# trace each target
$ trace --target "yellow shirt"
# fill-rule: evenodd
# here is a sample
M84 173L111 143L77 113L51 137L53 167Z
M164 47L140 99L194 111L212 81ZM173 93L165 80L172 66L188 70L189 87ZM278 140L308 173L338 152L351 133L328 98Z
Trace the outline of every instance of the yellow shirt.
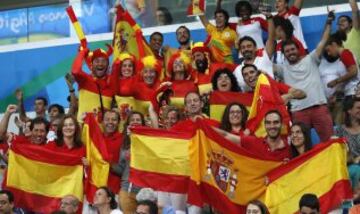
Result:
M344 43L344 48L351 50L351 51L355 56L358 63L360 63L360 29L355 29L354 26L348 34L347 32L347 39Z
M207 34L208 33L210 37L211 35L211 39L209 43L209 47L213 58L216 62L223 63L231 63L233 62L232 55L232 50L231 50L235 45L236 40L237 42L237 36L236 32L229 27L226 27L224 30L220 31L213 25L209 23L206 27Z

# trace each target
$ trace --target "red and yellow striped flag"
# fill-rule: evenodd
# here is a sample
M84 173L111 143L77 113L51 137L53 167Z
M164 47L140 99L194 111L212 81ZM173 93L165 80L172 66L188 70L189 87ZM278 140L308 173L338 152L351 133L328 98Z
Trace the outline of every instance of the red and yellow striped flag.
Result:
M250 201L261 197L266 192L265 179L265 175L270 171L282 164L281 162L263 158L258 155L250 153L238 146L228 141L218 134L209 126L201 120L197 121L198 128L195 136L190 144L189 149L191 172L191 179L189 184L188 199L189 203L201 206L206 203L212 206L221 213L245 213L246 204Z
M258 78L254 94L254 96L250 110L248 119L246 127L256 136L259 137L266 137L266 132L264 124L264 118L267 112L271 110L278 110L282 116L283 122L281 134L286 136L289 130L290 122L290 117L286 107L280 95L276 89L274 84L273 84L271 79L264 74L260 74Z
M102 186L107 186L108 179L110 166L109 164L110 160L110 156L108 152L105 144L105 140L102 133L94 114L90 113L87 113L84 122L82 134L82 140L86 147L86 157L89 163L89 168L86 183L85 189L86 195L87 200L91 203L93 200L94 195L97 189Z
M187 15L189 16L193 16L204 15L205 13L206 4L206 0L192 0L189 5L187 9Z
M129 53L135 56L137 60L139 60L144 57L149 55L153 55L151 49L143 36L140 26L136 22L131 16L128 11L125 11L119 4L117 7L117 15L113 41L114 53L114 62L118 58L120 54L124 52Z
M76 16L72 7L73 6L70 6L66 8L66 11L74 28L77 35L80 41L82 49L87 47L87 41L85 35L79 22Z
M189 141L192 136L188 133L162 130L143 127L137 127L132 129L131 142L131 160L130 181L139 186L146 187L150 187L157 190L172 192L186 193L188 184L188 180L190 173L188 150Z
M269 182L266 193L265 202L269 209L270 213L296 213L299 208L298 204L302 195L306 193L312 193L319 196L321 213L327 213L341 205L342 200L352 198L352 193L347 169L346 144L342 139L337 139L329 142L320 144L307 153L274 170L268 174Z
M9 154L9 162L6 180L4 181L5 188L14 193L15 199L15 206L39 213L49 213L59 208L61 198L67 195L73 195L82 201L83 195L83 169L81 157L66 153L53 150L39 145L23 144L13 144Z
M213 91L210 95L209 101L210 107L210 118L219 121L221 121L222 116L227 105L231 103L236 102L242 104L249 110L251 106L253 98L253 93L247 93L231 92L227 92Z

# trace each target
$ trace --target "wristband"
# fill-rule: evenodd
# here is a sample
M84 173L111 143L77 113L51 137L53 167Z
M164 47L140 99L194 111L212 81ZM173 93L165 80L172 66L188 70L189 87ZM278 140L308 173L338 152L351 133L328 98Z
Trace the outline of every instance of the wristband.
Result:
M73 89L69 90L70 93L74 93L75 91L75 89Z

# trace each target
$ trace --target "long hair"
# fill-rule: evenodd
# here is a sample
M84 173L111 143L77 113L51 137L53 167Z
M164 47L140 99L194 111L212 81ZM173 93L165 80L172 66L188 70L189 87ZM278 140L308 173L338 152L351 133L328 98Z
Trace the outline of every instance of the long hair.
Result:
M236 79L236 78L232 72L227 68L219 68L214 74L211 81L212 82L212 86L213 90L218 90L217 81L221 74L225 74L229 77L231 82L231 86L230 91L234 92L238 92L241 91L241 90Z
M347 112L354 107L355 103L360 101L360 98L359 98L354 97L350 99L346 99L343 105L343 110L345 114L344 121L344 123L346 127L350 127L352 126L351 121L351 115Z
M261 213L262 214L269 214L270 212L269 213L268 209L265 204L258 200L252 200L254 201L250 201L248 204L248 205L251 204L255 205L260 209Z
M312 149L311 131L309 127L305 124L302 122L297 121L299 122L294 122L291 127L292 128L295 126L299 126L304 137L304 148L305 146L304 152L306 152ZM290 148L291 153L291 157L294 158L300 155L295 146L291 143Z
M130 147L131 141L130 137L127 133L128 126L130 125L130 121L133 116L136 115L140 115L142 123L142 124L140 125L145 126L145 119L142 113L136 111L132 111L128 116L123 128L123 140L122 149L129 149Z
M64 136L62 130L63 129L65 120L69 118L73 121L75 125L74 144L74 148L77 148L82 147L81 135L81 131L80 126L77 120L74 116L70 115L65 115L62 119L57 130L57 137L56 142L55 140L56 145L60 147L64 145Z
M245 124L247 120L248 116L248 112L244 105L243 105L239 103L234 102L227 105L225 109L221 120L220 129L224 130L228 132L231 132L232 130L232 126L230 123L229 114L230 116L230 110L232 106L239 106L242 112L242 118L240 124L242 128L245 128Z
M110 199L110 202L109 203L110 207L112 210L117 208L118 207L117 202L116 202L114 193L112 193L110 189L108 187L104 186L100 187L99 186L98 190L100 189L104 190L107 195L107 197L111 198Z

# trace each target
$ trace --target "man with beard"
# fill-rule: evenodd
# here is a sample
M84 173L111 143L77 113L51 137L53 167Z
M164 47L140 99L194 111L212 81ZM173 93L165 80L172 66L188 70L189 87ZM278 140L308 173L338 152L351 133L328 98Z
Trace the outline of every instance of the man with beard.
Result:
M97 49L92 52L85 48L80 50L73 64L72 69L72 74L78 84L79 92L79 102L78 113L77 117L78 121L82 121L82 115L87 112L99 112L104 113L106 109L110 109L111 107L112 98L116 92L115 88L117 77L113 77L108 74L107 73L109 65L109 57L112 53L112 48L108 45L108 52L101 49ZM85 73L82 69L82 64L85 59L91 71L91 74Z
M230 70L234 70L235 65L233 64L221 63L212 63L211 60L211 54L209 49L205 46L203 42L198 42L196 43L195 43L191 50L192 52L192 58L193 66L192 77L194 81L198 86L200 94L208 94L212 89L212 85L211 81L214 73L219 69L224 68L226 68Z
M180 45L179 49L182 50L191 50L190 43L191 39L190 41L191 36L190 35L190 31L186 26L182 25L183 26L178 27L176 31L176 36L177 40Z
M213 129L222 135L227 139L234 143L239 145L250 152L258 155L262 157L280 161L287 161L291 158L290 152L289 145L286 137L282 138L280 134L281 134L282 122L282 117L279 111L275 110L269 110L265 115L265 120L264 122L267 135L265 138L258 138L254 136L241 136L233 134L217 128Z
M322 142L328 141L333 132L333 125L331 116L328 110L326 97L322 86L319 69L320 58L330 34L332 21L334 20L335 15L331 11L328 16L323 36L316 49L306 56L302 58L299 53L299 47L294 41L290 40L283 43L282 51L289 64L279 65L274 66L276 72L280 72L284 77L285 83L295 88L303 90L307 95L306 99L298 100L291 100L291 109L294 122L295 121L301 121L310 127L314 127L319 135Z
M265 73L269 75L270 77L274 78L273 69L272 70L273 64L271 58L275 50L275 30L273 21L271 15L267 15L268 27L268 40L267 38L265 49L258 49L255 40L249 36L245 36L240 39L238 45L239 51L243 57L243 61L234 71L234 75L236 76L239 86L245 91L250 89L246 85L242 76L242 71L241 73L242 67L246 64L254 64L260 71Z
M111 163L109 164L117 164L119 159L120 150L122 143L122 138L123 140L122 134L118 132L120 121L120 114L117 112L113 110L109 110L104 113L104 118L102 122L103 131L103 135L105 140L105 144L110 155ZM120 189L120 181L121 183L120 177L111 171L110 171L107 185L112 192L114 193L118 193Z

